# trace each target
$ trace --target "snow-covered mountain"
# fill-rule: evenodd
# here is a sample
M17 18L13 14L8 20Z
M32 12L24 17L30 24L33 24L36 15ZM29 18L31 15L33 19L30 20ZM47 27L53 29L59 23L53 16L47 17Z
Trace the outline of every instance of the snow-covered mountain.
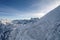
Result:
M39 20L41 21L38 21L35 25L35 26L28 28L28 32L27 30L26 35L30 37L31 39L38 40L60 40L60 6L58 6L58 7L51 11L46 15ZM26 37L26 36L25 35L25 37Z
M27 32L25 31L24 35L25 35L29 36L32 40L60 40L60 6L58 6L58 7L51 11L46 15L40 19L36 24L35 22L35 26L28 28ZM24 37L23 35L24 39L25 37L28 38L26 36ZM22 39L24 40L23 37Z
M49 12L49 13L40 19L36 19L26 20L15 20L11 21L14 23L12 24L10 24L10 23L6 25L0 22L0 40L60 40L60 6L58 6L58 7ZM24 25L19 25L21 24L26 24ZM31 24L31 22L32 22L32 23Z

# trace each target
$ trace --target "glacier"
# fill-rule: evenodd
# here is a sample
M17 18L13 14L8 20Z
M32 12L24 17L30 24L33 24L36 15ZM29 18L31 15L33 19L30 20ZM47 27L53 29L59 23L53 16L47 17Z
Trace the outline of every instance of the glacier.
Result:
M58 6L58 7L54 9L48 13L40 19L36 18L35 20L35 18L30 20L13 20L12 23L7 23L6 25L0 22L0 40L60 40L60 6Z

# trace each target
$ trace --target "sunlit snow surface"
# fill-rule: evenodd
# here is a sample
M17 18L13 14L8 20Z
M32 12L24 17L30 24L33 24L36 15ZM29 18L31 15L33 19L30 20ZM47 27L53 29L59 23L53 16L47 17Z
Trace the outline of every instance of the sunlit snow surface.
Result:
M9 22L8 24L6 23L6 25L4 25L3 23L0 22L0 40L60 40L60 6L58 6L58 7L51 11L46 15L40 19L37 18L37 19L31 19L31 20L27 20L27 21L26 20L21 21L23 22L21 25L21 22L19 22L17 21L19 23L13 22L10 24ZM28 22L27 24L26 22ZM23 24L23 23L25 23Z

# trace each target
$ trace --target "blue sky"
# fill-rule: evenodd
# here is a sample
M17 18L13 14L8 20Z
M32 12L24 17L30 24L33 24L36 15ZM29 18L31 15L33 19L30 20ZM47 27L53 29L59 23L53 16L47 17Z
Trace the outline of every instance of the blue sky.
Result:
M1 18L14 19L23 19L28 18L26 19L33 17L33 18L36 17L40 17L44 16L47 12L51 11L51 10L59 5L60 5L60 0L0 0L0 20Z

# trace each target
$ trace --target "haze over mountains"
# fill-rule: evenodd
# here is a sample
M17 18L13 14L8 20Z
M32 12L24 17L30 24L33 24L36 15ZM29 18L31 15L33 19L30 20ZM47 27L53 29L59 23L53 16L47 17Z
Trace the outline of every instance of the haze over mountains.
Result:
M39 18L35 18L28 20L14 20L10 23L7 23L6 21L6 25L4 24L0 21L0 40L60 40L60 4L59 6L51 11L46 15L40 19Z

